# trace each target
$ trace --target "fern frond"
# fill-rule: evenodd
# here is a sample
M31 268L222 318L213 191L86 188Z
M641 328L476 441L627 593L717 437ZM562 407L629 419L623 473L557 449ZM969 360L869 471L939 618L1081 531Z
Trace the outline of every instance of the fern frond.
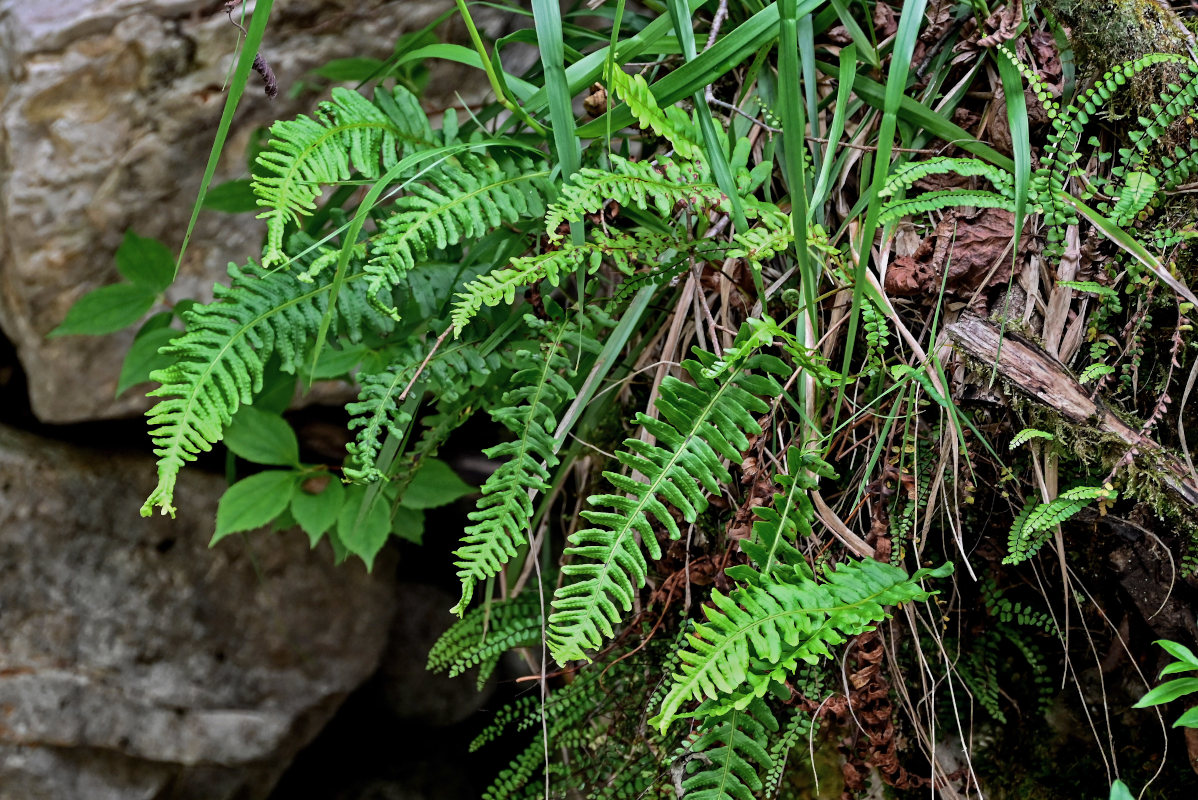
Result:
M556 415L562 406L576 395L568 377L573 374L573 365L566 352L566 344L594 353L601 348L588 332L580 331L576 318L558 325L542 350L517 349L509 358L515 372L509 380L513 388L504 394L497 408L491 411L492 418L510 430L516 438L483 451L490 459L506 459L484 484L477 509L468 515L473 524L465 529L461 547L454 552L463 594L453 612L461 615L471 600L476 583L498 574L503 565L527 542L527 528L533 514L533 503L536 493L548 491L551 472L559 462L553 433L557 425ZM525 319L532 330L548 334L542 321L530 316Z
M142 507L141 514L148 517L156 505L173 516L173 490L179 470L222 438L224 429L242 404L249 404L261 389L264 364L274 354L279 354L282 370L293 375L308 354L328 305L329 283L306 285L288 273L267 271L251 263L242 269L230 264L231 287L215 286L215 300L184 313L187 331L161 351L176 360L169 368L152 372L151 379L162 384L148 394L162 398L147 414L158 463L159 482ZM337 301L332 328L352 341L360 340L364 326L380 332L388 332L393 324L365 303L363 272L348 277Z
M744 709L734 709L721 715L707 716L702 706L696 714L703 717L703 727L679 755L687 759L685 769L690 775L681 782L685 800L751 800L764 786L758 772L769 771L774 764L768 749L771 735L778 730L777 720L764 701L754 697Z
M1034 504L1030 502L1016 519L1009 534L1009 555L1003 559L1003 564L1016 564L1031 558L1051 535L1053 529L1059 524L1067 520L1096 499L1113 500L1118 496L1115 490L1105 487L1078 486L1066 491L1047 503Z
M749 444L746 433L758 434L761 430L753 416L770 408L760 397L776 397L782 389L770 374L785 374L786 368L778 359L767 356L752 357L718 383L704 376L704 367L715 363L714 355L696 350L701 362L687 360L683 365L695 385L670 377L663 381L656 404L662 418L657 421L642 413L635 420L657 439L659 445L629 438L616 456L623 465L646 476L644 482L609 470L603 474L624 495L606 494L589 497L591 508L582 515L595 526L572 534L566 554L575 561L562 567L565 574L582 578L557 589L548 637L551 651L558 663L585 658L585 649L597 647L621 620L621 611L630 610L634 594L646 581L647 563L635 539L638 534L651 559L660 559L661 549L649 517L654 517L674 540L681 534L663 500L675 506L689 522L708 506L704 491L714 492L731 477L720 459L737 460ZM748 369L759 370L764 374L750 375Z
M761 697L773 683L783 681L803 661L813 663L821 656L830 656L829 647L843 643L849 637L869 630L888 615L885 606L928 598L932 594L918 585L925 578L947 576L952 570L951 562L937 569L921 569L909 577L898 567L869 559L841 563L825 573L823 582L818 584L812 571L800 558L785 567L755 578L747 566L729 574L747 584L725 596L717 590L712 592L713 607L704 607L708 620L689 637L691 649L681 652L683 665L653 722L664 732L685 701L705 699L715 701L713 708L743 708L755 697Z
M477 238L505 223L514 225L525 219L541 216L555 191L549 180L550 170L544 162L524 155L499 155L462 153L442 163L421 177L421 183L411 183L405 195L396 200L393 212L380 223L380 230L371 243L371 258L366 267L369 278L369 295L389 307L383 293L404 284L407 272L432 253Z
M928 192L913 198L896 201L886 204L879 216L879 224L887 225L903 217L917 215L944 208L959 206L972 206L980 208L996 208L1013 212L1014 203L1012 199L984 190L974 190L954 189Z
M1012 451L1019 446L1033 439L1043 439L1052 441L1055 437L1050 433L1029 427L1021 430L1013 437L1008 448Z
M780 734L776 737L770 748L769 755L771 762L764 781L765 796L770 797L775 796L786 772L788 754L800 741L811 734L813 728L818 728L818 722L805 710L799 707L789 708L790 718Z
M472 610L442 634L429 652L427 667L432 672L448 671L450 677L455 677L475 666L480 666L477 682L480 689L490 676L500 657L512 648L533 646L540 641L542 619L539 597L537 591L528 591L511 600L495 602Z
M374 482L384 477L375 464L384 436L389 433L401 439L414 416L403 408L403 401L411 395L422 396L428 387L434 389L441 400L452 402L483 382L498 364L494 354L482 351L480 342L462 342L440 347L429 357L434 342L415 340L404 344L388 366L381 371L357 375L360 386L357 402L347 404L346 409L351 416L348 427L357 431L354 441L346 445L350 460L344 470L346 477L357 482ZM419 369L419 383L412 382Z
M678 156L691 161L701 158L703 151L697 143L698 134L685 112L673 106L664 110L660 108L645 78L639 74L627 74L618 64L613 64L607 80L619 99L626 103L642 128L646 128L669 141Z
M784 544L796 544L800 536L805 538L813 534L812 524L815 514L808 491L817 487L819 477L836 478L833 469L813 451L802 451L793 447L788 450L786 460L788 474L775 475L775 481L781 488L781 492L774 493L773 506L759 506L752 509L758 520L753 524L754 539L752 543L742 543L742 549L754 559L762 574L768 574L780 563L779 559L785 550Z
M703 169L698 165L673 159L661 159L659 163L633 162L612 153L608 170L585 168L574 175L546 216L546 231L551 241L558 242L562 237L559 227L565 222L600 210L610 201L644 210L654 209L663 218L670 219L676 207L712 208L725 210L727 199L716 185L709 181Z
M356 173L367 179L376 179L415 148L432 146L434 135L417 98L398 85L394 90L377 89L374 104L357 92L334 87L331 100L321 104L314 117L300 116L293 120L280 120L271 126L272 139L256 161L261 169L254 175L252 187L260 205L265 208L257 217L267 220L267 235L263 264L268 268L288 261L281 242L287 222L299 224L303 217L314 211L323 186L350 180Z
M986 178L1001 196L1014 200L1014 176L1009 172L993 165L974 158L961 158L937 157L924 161L908 162L898 167L892 175L888 177L882 189L879 193L879 197L891 197L911 187L917 182L933 175L950 174L961 176L973 176Z

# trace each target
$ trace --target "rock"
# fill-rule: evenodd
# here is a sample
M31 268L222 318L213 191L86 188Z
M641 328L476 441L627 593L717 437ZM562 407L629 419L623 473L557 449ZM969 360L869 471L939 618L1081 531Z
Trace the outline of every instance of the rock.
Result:
M458 598L434 586L406 584L398 588L398 603L403 612L395 617L389 642L382 659L379 675L386 704L398 718L418 724L440 727L460 722L482 707L494 690L494 677L479 691L477 687L477 667L453 679L444 673L434 674L426 670L428 654L435 642L458 619L448 611Z
M392 570L384 562L370 577L358 562L335 568L325 548L312 552L301 532L230 537L210 551L207 547L222 479L193 470L182 473L177 493L185 517L140 519L137 508L154 483L154 467L147 457L100 455L0 427L0 800L123 800L135 798L214 800L263 797L298 750L310 741L349 693L375 671L395 608Z
M234 57L239 35L216 0L0 0L0 327L16 347L27 375L33 411L43 422L60 423L131 415L147 407L146 399L137 391L113 399L119 369L133 332L101 337L44 338L83 293L117 280L113 256L126 228L161 239L178 252L225 100L222 88ZM424 27L453 4L450 0L292 0L274 5L261 52L277 74L281 92L269 101L255 75L243 98L214 183L247 175L244 152L254 130L311 109L328 95L302 83L307 71L335 57L389 55L397 35ZM212 282L224 278L226 264L258 255L263 227L250 216L203 212L178 279L166 295L170 302L186 297L210 299ZM478 70L463 75L457 67L435 74L427 96L431 104L454 101L455 91L485 93L487 84Z

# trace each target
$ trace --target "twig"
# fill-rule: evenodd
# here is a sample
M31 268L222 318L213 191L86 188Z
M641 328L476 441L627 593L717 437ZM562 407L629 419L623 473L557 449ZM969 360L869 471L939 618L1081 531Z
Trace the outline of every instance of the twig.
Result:
M444 332L437 339L434 346L426 356L402 392L397 398L397 403L405 400L419 378L425 368L437 351L445 339L453 328L452 326L448 326Z

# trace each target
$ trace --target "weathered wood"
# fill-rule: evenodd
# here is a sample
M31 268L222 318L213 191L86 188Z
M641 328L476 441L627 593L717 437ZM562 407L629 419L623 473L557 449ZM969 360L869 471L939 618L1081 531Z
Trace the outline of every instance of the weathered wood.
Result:
M1164 486L1186 505L1198 508L1198 488L1190 481L1189 471L1178 458L1127 424L1099 403L1095 402L1063 365L1034 344L1013 333L1002 336L995 325L977 316L967 313L946 328L947 333L965 354L985 364L997 364L997 372L1015 388L1074 423L1090 425L1115 436L1147 459L1159 473Z

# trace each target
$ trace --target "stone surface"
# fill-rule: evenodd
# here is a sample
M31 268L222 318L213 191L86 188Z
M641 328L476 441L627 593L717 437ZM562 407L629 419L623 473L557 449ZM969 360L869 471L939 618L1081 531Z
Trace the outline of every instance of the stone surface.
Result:
M44 340L81 294L117 279L112 257L126 229L161 239L178 251L224 104L223 84L233 61L238 33L223 14L223 2L184 0L0 0L0 327L16 347L28 377L32 408L41 421L56 423L131 415L147 405L137 391L113 400L118 370L133 333ZM311 109L328 91L302 82L307 71L333 58L353 56L386 57L398 35L424 27L452 4L452 0L281 0L274 4L262 51L278 76L281 92L273 103L265 97L256 78L243 97L216 181L246 176L245 147L255 129ZM210 298L212 281L224 277L225 264L258 254L262 229L251 216L203 212L170 300L188 297ZM481 72L434 73L429 102L486 90Z
M398 603L403 612L394 618L389 644L381 661L379 677L386 704L399 719L422 725L438 727L452 725L465 719L484 705L493 692L495 684L493 675L480 693L477 687L477 669L471 669L466 674L452 678L445 673L431 673L426 668L428 653L439 638L458 618L447 610L455 605L458 598L432 585L406 584L398 587Z
M323 547L312 553L302 532L230 537L211 550L206 548L223 480L194 470L184 472L177 490L181 519L138 517L138 505L153 485L153 464L145 457L100 455L0 427L0 800L124 800L134 798L213 800L262 797L298 750L311 740L344 698L376 669L394 611L393 565L381 564L370 577L358 562L336 567Z

